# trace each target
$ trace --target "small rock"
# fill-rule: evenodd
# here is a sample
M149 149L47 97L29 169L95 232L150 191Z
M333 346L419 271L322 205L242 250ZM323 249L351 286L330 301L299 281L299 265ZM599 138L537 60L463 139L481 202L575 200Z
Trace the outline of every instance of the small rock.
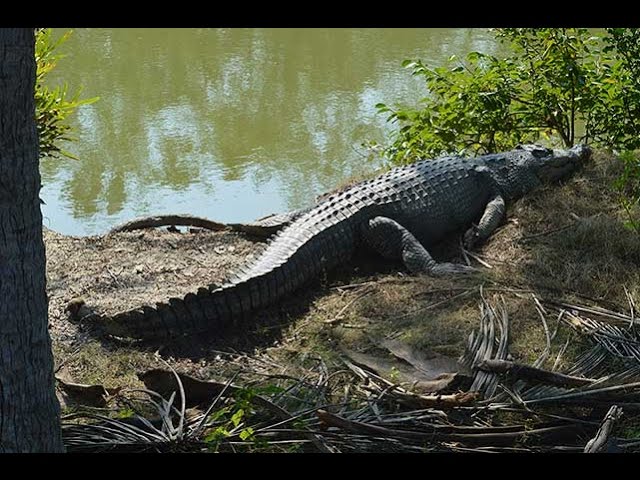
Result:
M234 246L230 246L227 248L228 252L234 252L236 249L236 247Z
M222 254L225 253L225 249L226 250L224 246L218 246L214 248L214 252L218 254Z
M139 274L143 272L143 266L140 264L139 264L135 266L133 270L135 274Z

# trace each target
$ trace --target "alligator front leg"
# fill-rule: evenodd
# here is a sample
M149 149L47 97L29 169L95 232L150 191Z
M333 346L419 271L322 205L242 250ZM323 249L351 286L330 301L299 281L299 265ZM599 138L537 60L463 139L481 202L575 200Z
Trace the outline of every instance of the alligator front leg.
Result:
M467 249L470 249L486 240L497 228L503 221L505 217L506 207L504 199L501 195L496 195L487 205L478 225L474 226L467 230L464 236L464 244Z
M477 270L473 268L463 265L451 263L437 263L420 242L404 227L397 222L387 217L378 216L370 220L365 227L363 233L363 240L372 248L386 258L395 259L401 259L408 270L413 273L424 273L435 276L448 274L469 273Z

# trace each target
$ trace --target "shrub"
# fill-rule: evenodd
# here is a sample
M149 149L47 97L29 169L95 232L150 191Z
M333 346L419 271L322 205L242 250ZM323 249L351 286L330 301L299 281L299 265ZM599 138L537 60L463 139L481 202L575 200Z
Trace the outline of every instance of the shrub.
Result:
M578 140L610 148L637 148L640 144L640 37L637 29L607 29L604 37L593 35L587 29L571 28L504 28L495 30L495 36L508 50L507 56L500 57L478 52L470 52L463 61L451 56L446 66L431 67L420 61L405 61L403 65L411 70L413 75L423 77L428 91L419 108L392 108L382 103L377 105L379 112L388 113L388 121L399 124L399 128L385 152L392 163L406 163L421 157L432 157L447 153L485 153L508 149L521 142L545 141L570 147Z

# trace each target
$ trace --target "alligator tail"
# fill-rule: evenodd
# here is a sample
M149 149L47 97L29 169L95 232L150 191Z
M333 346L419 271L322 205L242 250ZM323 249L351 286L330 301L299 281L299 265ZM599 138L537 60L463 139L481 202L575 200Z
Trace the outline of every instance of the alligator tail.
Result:
M280 232L254 264L234 279L221 287L213 286L198 289L197 293L190 293L182 298L172 298L165 302L158 303L154 306L146 306L97 319L98 326L105 333L112 336L139 339L158 339L187 334L222 331L240 326L250 313L274 304L316 276L324 269L329 269L350 257L353 250L353 235L345 234L345 226L330 226L324 229L304 235L291 226Z
M240 321L251 312L272 304L288 292L279 281L282 277L291 275L286 265L259 276L254 277L239 283L226 285L222 287L210 287L198 289L197 293L190 293L182 298L172 297L166 302L160 302L153 306L143 306L139 308L119 313L111 317L102 317L99 323L102 330L109 335L140 339L156 339L208 331L225 330L239 326ZM285 286L292 287L291 282L285 282Z

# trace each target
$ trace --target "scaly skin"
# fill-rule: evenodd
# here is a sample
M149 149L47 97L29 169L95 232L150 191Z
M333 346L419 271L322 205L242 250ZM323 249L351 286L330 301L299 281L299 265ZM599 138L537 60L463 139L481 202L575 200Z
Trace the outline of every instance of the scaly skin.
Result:
M566 151L555 151L534 146L523 146L509 152L471 158L449 157L423 161L397 168L370 180L359 183L327 197L314 206L273 224L287 225L272 239L262 255L239 272L236 277L220 287L211 286L179 298L101 318L96 321L108 335L147 339L223 329L239 324L250 312L272 305L324 271L328 271L351 258L356 248L365 244L387 257L401 259L411 272L438 275L469 272L471 267L448 263L437 263L425 248L452 233L466 230L464 240L468 248L486 239L504 219L507 206L544 182L559 179L571 173L591 156L589 147L580 145Z

